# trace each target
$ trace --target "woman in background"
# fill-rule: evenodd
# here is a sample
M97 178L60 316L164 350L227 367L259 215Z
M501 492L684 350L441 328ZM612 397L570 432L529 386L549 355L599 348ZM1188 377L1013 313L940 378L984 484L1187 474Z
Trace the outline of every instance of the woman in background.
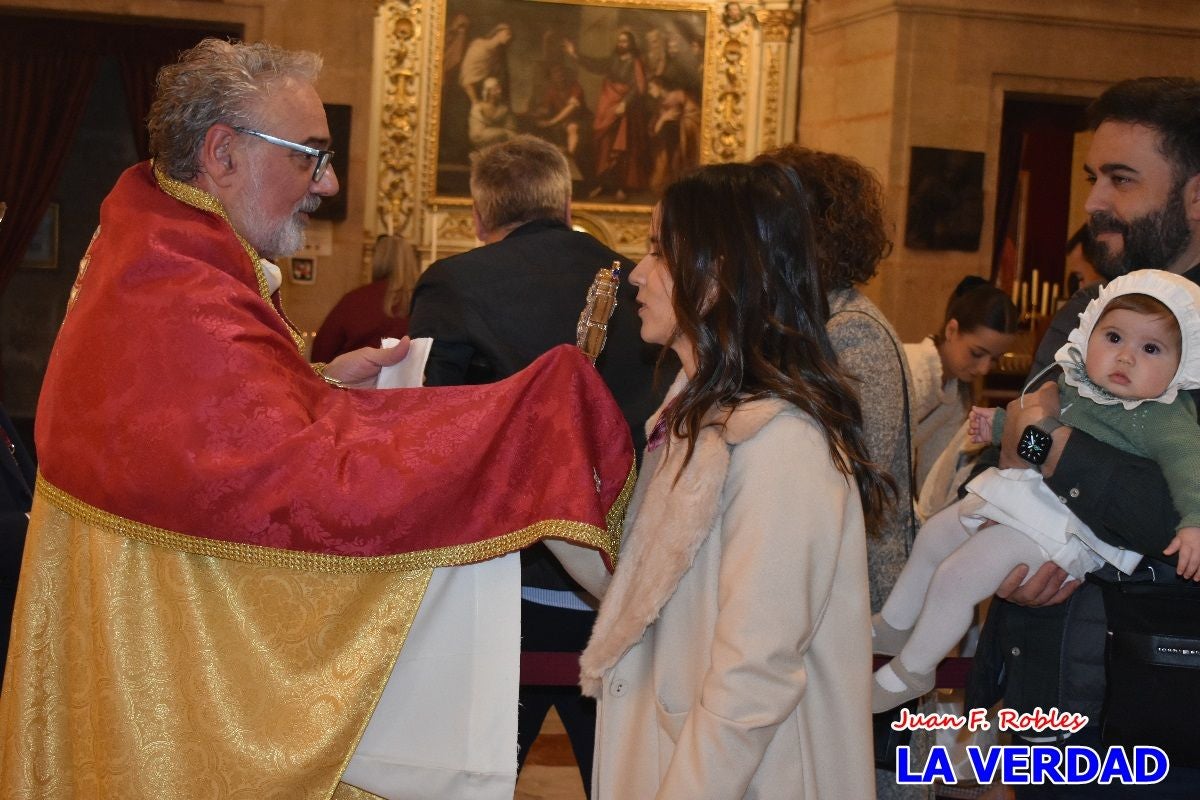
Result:
M388 337L401 338L407 333L409 308L413 289L420 276L420 264L415 250L402 236L381 234L376 240L372 260L372 282L349 292L334 306L320 327L312 345L311 358L312 362L330 362L338 355L366 346L379 347L381 339Z
M1086 223L1078 227L1066 243L1065 273L1067 278L1066 298L1072 296L1080 289L1102 281L1103 277L1095 270L1095 241ZM1057 309L1051 309L1052 315Z
M897 500L882 519L878 530L868 531L868 556L872 610L881 607L905 562L915 532L911 491L911 437L906 388L910 381L902 343L885 315L858 289L876 275L880 261L893 249L885 228L882 186L870 171L858 161L845 156L789 145L760 155L756 161L775 160L787 166L797 175L809 198L817 263L827 295L830 315L825 328L840 366L851 377L862 407L864 441L871 461L891 474L897 483Z
M912 374L910 390L911 404L916 425L915 450L915 485L921 488L934 463L966 420L971 401L972 382L986 374L995 363L1014 344L1019 312L1005 293L978 276L968 276L959 283L949 300L943 329L918 343L904 346Z
M855 389L838 368L825 332L826 304L815 265L807 199L794 175L777 163L709 165L669 186L652 217L649 252L633 270L643 341L670 346L684 367L648 426L652 431L628 516L620 563L610 583L595 554L568 565L584 585L603 598L595 629L581 660L581 683L599 701L593 799L867 798L874 794L870 716L865 697L870 671L865 526L878 526L893 486L867 459Z

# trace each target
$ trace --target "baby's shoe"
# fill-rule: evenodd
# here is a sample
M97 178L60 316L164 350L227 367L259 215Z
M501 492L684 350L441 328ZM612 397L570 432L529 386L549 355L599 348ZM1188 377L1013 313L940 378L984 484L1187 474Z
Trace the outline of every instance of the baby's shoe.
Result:
M885 666L875 673L872 683L872 713L877 714L887 711L915 698L920 697L935 689L935 672L921 673L912 673L905 669L898 658L894 658ZM880 681L879 673L886 668L890 666L891 670L904 685L904 689L895 691L884 688Z
M900 630L893 627L884 620L880 614L876 613L871 616L872 638L872 653L890 656L897 656L911 635L913 629Z

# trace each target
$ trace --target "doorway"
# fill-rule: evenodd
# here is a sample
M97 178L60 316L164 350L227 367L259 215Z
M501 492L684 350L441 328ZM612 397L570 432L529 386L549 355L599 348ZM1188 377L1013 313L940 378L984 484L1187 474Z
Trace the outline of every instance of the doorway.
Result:
M1090 98L1070 97L1035 97L1007 93L1004 100L995 220L996 239L992 265L993 281L1011 293L1024 315L1052 316L1054 301L1066 299L1064 271L1067 239L1071 236L1072 204L1083 202L1074 191L1080 137L1086 134L1085 111Z
M99 219L99 204L122 171L146 156L145 118L153 92L153 79L159 67L176 59L179 53L207 36L241 36L241 25L130 18L72 17L11 12L1 14L0 74L9 90L0 106L0 121L7 130L48 130L47 136L21 144L15 137L0 153L0 199L9 202L2 237L16 236L18 217L49 218L50 246L35 240L52 258L30 259L28 248L16 250L0 266L0 395L26 446L33 446L32 426L41 384L79 262ZM31 99L47 87L22 80L30 47L52 60L57 50L88 56L80 60L82 94L76 116L60 112L65 100L57 96L44 109ZM56 146L42 150L46 138ZM33 191L34 180L47 182ZM41 116L58 114L48 122Z

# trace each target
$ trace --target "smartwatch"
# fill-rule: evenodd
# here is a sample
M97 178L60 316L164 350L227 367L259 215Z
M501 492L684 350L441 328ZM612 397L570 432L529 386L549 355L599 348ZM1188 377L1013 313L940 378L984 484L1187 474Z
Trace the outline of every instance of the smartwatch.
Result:
M1049 417L1036 424L1029 424L1023 431L1017 444L1017 453L1020 458L1038 468L1045 463L1053 443L1051 433L1063 425L1058 419Z

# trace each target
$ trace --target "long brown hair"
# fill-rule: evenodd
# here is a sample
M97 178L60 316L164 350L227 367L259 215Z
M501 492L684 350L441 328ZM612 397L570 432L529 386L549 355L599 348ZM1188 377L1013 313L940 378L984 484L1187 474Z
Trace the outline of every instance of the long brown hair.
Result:
M732 408L752 399L777 396L809 414L826 435L830 456L837 469L857 484L869 530L875 528L896 490L893 478L869 461L863 440L861 407L855 390L838 365L825 331L828 312L826 296L816 264L807 196L795 175L777 163L712 165L697 170L668 187L661 201L658 238L674 285L672 301L680 335L695 345L696 372L675 400L671 421L673 433L687 441L686 463L690 459L706 413L713 408Z

